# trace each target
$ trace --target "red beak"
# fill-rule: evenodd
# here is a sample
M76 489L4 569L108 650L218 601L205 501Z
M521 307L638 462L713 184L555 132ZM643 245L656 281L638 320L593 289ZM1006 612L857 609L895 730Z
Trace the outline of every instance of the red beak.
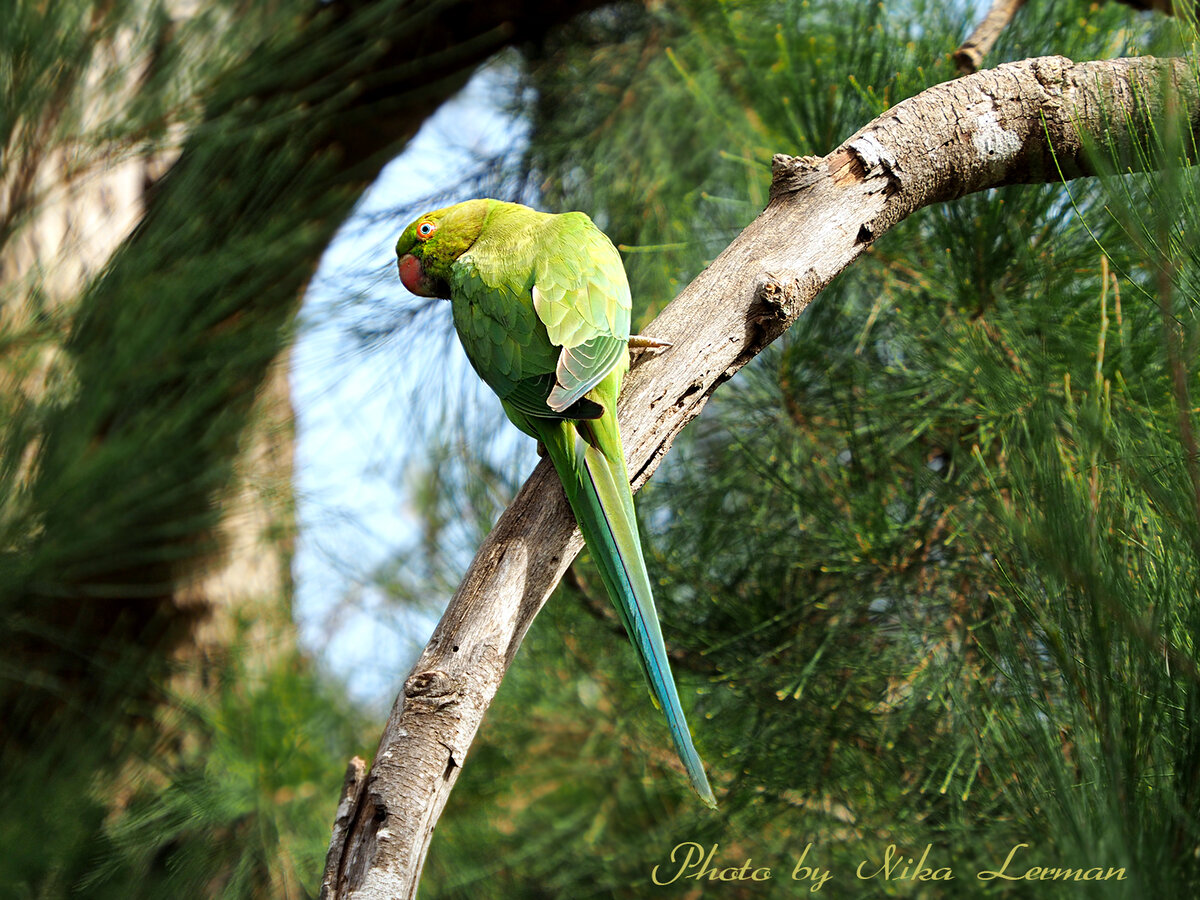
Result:
M426 297L435 297L430 281L426 276L421 261L411 254L407 253L398 258L398 269L400 279L405 288L415 295Z

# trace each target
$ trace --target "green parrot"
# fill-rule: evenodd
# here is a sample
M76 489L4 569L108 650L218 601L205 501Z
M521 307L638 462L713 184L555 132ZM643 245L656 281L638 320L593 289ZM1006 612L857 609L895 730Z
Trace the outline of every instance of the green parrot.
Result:
M656 705L664 709L674 744L697 794L710 808L717 806L700 758L695 750L670 670L640 544L626 464L616 418L617 399L629 362L631 297L621 258L605 234L584 213L545 214L521 205L478 198L424 214L407 226L396 244L400 282L415 295L450 299L454 324L473 368L498 396L511 422L543 445L553 463L586 542L635 649ZM634 338L645 345L665 344Z

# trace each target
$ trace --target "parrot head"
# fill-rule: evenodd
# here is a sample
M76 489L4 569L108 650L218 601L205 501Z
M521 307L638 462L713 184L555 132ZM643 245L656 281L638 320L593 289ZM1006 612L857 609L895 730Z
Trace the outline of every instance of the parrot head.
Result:
M451 265L475 242L482 230L490 202L485 199L477 199L423 214L406 227L396 245L400 281L409 291L419 296L441 298L449 298L449 274Z

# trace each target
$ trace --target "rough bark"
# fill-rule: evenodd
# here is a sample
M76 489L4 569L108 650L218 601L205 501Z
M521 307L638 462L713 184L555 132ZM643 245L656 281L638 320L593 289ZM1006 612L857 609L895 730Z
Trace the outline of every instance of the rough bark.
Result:
M787 328L823 288L888 229L922 207L990 188L1013 184L1050 182L1097 173L1087 147L1114 141L1117 154L1137 166L1130 133L1141 134L1169 108L1181 111L1195 132L1200 105L1193 71L1183 62L1145 58L1076 64L1059 56L1006 65L934 87L886 112L824 158L776 156L771 198L765 211L663 311L644 333L674 342L669 352L646 359L629 374L620 409L621 427L635 489L652 474L680 430L700 412L709 395ZM340 900L414 897L432 831L466 758L471 741L529 624L583 544L551 467L543 460L489 534L397 699L369 775L347 782L352 806L339 806L339 825L328 859L321 897Z

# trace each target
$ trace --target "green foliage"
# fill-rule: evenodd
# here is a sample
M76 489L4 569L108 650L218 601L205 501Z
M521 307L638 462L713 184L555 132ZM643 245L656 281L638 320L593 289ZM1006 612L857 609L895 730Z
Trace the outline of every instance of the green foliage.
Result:
M921 897L995 895L1002 884L975 879L1023 842L1009 874L1037 865L1124 868L1123 881L1007 883L1013 896L1192 896L1200 887L1196 722L1200 468L1193 394L1197 388L1197 176L1180 164L1183 137L1165 132L1142 147L1159 173L991 191L927 210L896 228L823 294L792 330L717 394L638 500L668 646L722 810L710 817L690 799L601 588L585 563L537 621L500 693L435 838L423 890L430 896L680 895L793 896L792 867L802 852L833 875L827 890ZM584 208L622 245L640 309L659 309L764 203L772 153L825 153L891 104L953 74L948 58L970 19L943 4L708 3L604 10L529 63L533 127L527 165L548 209ZM989 62L1055 53L1078 59L1179 51L1191 32L1163 19L1083 4L1028 4ZM655 888L651 872L683 841L718 847L718 866L771 866L770 884L720 884L684 879ZM952 866L954 883L855 878L860 861L873 873L892 843L907 861L931 844L930 867Z
M349 751L365 751L376 726L344 702L343 690L295 655L281 655L266 672L237 660L257 658L249 647L234 645L227 665L204 672L219 688L198 698L182 695L160 698L137 728L130 731L127 720L90 720L94 739L66 747L66 740L81 741L78 729L43 735L38 756L22 761L17 771L23 778L6 780L2 838L6 851L0 876L5 896L117 898L201 897L299 897L319 883L337 798L336 791ZM108 777L111 735L122 735L120 777Z
M284 656L265 673L247 671L244 663L233 663L231 670L215 673L221 687L215 696L198 704L179 697L174 707L182 720L165 723L167 733L189 735L182 748L159 746L150 750L151 758L171 760L130 788L131 794L103 829L97 855L102 862L81 881L81 888L91 897L154 897L175 896L267 897L302 896L320 881L337 797L330 789L344 769L347 747L365 748L373 726L345 704L340 686L319 677L303 659ZM253 656L244 650L233 657Z

